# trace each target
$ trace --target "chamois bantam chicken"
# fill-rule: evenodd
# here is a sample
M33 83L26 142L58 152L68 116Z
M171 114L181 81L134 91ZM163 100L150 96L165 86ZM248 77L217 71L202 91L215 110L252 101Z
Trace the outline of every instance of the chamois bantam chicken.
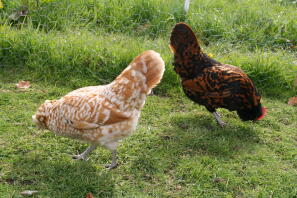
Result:
M73 91L58 100L48 100L38 108L37 112L32 117L34 123L40 128L47 129L53 131L58 135L65 136L87 142L91 144L84 152L78 155L74 155L73 158L86 160L88 154L100 145L112 151L112 163L106 166L111 169L117 166L116 157L116 152L119 141L128 136L135 130L140 116L140 112L144 105L147 96L151 91L161 80L165 69L164 62L157 52L150 50L144 52L135 58L129 65L114 81L107 85L93 86L81 88Z
M254 121L262 119L266 113L266 109L261 105L260 101L261 97L257 91L251 79L239 68L231 65L221 63L211 58L203 52L193 31L186 23L177 23L172 31L170 41L170 47L174 54L174 69L179 76L180 76L183 89L187 97L199 104L205 106L208 111L211 112L220 126L224 126L225 124L221 119L219 114L216 111L217 108L224 108L233 111L237 111L238 116L244 121L250 120Z

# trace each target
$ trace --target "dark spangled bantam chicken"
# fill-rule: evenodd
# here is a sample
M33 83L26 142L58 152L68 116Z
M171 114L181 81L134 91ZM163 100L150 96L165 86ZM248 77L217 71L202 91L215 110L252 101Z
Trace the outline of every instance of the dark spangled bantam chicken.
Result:
M181 77L183 90L188 97L195 102L206 107L207 110L213 114L217 122L222 126L226 124L220 119L220 115L216 111L217 108L224 108L233 111L237 111L238 116L244 121L250 120L254 121L262 119L266 113L266 109L260 104L261 97L257 91L251 79L240 69L234 66L226 64L223 64L211 58L202 52L197 39L191 28L186 23L178 23L172 30L170 41L170 46L174 54L174 69L179 76Z

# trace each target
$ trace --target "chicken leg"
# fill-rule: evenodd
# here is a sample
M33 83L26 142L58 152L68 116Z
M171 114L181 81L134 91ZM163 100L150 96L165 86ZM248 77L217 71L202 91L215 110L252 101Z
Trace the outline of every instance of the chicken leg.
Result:
M72 158L75 159L81 159L86 161L87 159L87 155L95 149L97 148L97 145L94 144L90 146L82 153L77 155L73 155Z
M213 114L218 124L222 127L223 127L227 124L221 120L221 116L215 111L211 114Z
M112 163L111 164L107 164L105 167L109 169L109 170L117 167L118 163L117 165L117 150L113 150L115 151L112 151Z

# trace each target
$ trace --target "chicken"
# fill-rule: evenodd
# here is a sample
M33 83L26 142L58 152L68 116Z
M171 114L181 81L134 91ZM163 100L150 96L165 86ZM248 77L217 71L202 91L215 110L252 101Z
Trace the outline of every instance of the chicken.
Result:
M174 69L181 79L181 82L185 95L193 101L201 105L205 106L208 111L211 112L220 126L224 126L225 124L221 119L219 114L216 111L217 108L224 108L233 111L237 111L238 116L244 121L250 120L254 121L262 119L266 113L266 108L262 106L260 102L261 98L252 81L242 70L237 67L230 65L221 63L209 57L209 56L202 52L197 39L191 28L186 23L177 23L172 31L170 41L170 47L174 55Z
M112 151L112 163L106 167L111 169L117 166L116 157L117 143L125 137L130 135L135 129L147 96L151 91L161 80L165 69L164 62L158 53L150 50L144 52L135 58L130 64L114 81L107 85L84 87L71 92L58 100L48 100L38 108L37 112L32 117L33 121L39 128L51 130L58 135L65 136L87 142L91 144L83 153L73 156L73 158L86 160L88 154L100 145Z

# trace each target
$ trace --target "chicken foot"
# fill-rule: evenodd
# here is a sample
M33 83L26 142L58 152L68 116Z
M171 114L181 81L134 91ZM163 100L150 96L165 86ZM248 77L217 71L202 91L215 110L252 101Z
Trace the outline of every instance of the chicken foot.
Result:
M87 155L95 149L97 148L97 145L94 145L94 144L90 146L82 153L77 155L73 155L72 158L75 159L81 159L86 161L87 159Z
M86 161L88 159L87 156L88 154L97 148L97 145L93 145L89 146L83 153L77 155L73 155L72 158L75 159L81 159ZM117 155L116 157L117 151L115 150L113 151L112 152L112 162L111 164L107 164L105 167L109 169L113 169L113 168L117 167L118 163L117 165Z

